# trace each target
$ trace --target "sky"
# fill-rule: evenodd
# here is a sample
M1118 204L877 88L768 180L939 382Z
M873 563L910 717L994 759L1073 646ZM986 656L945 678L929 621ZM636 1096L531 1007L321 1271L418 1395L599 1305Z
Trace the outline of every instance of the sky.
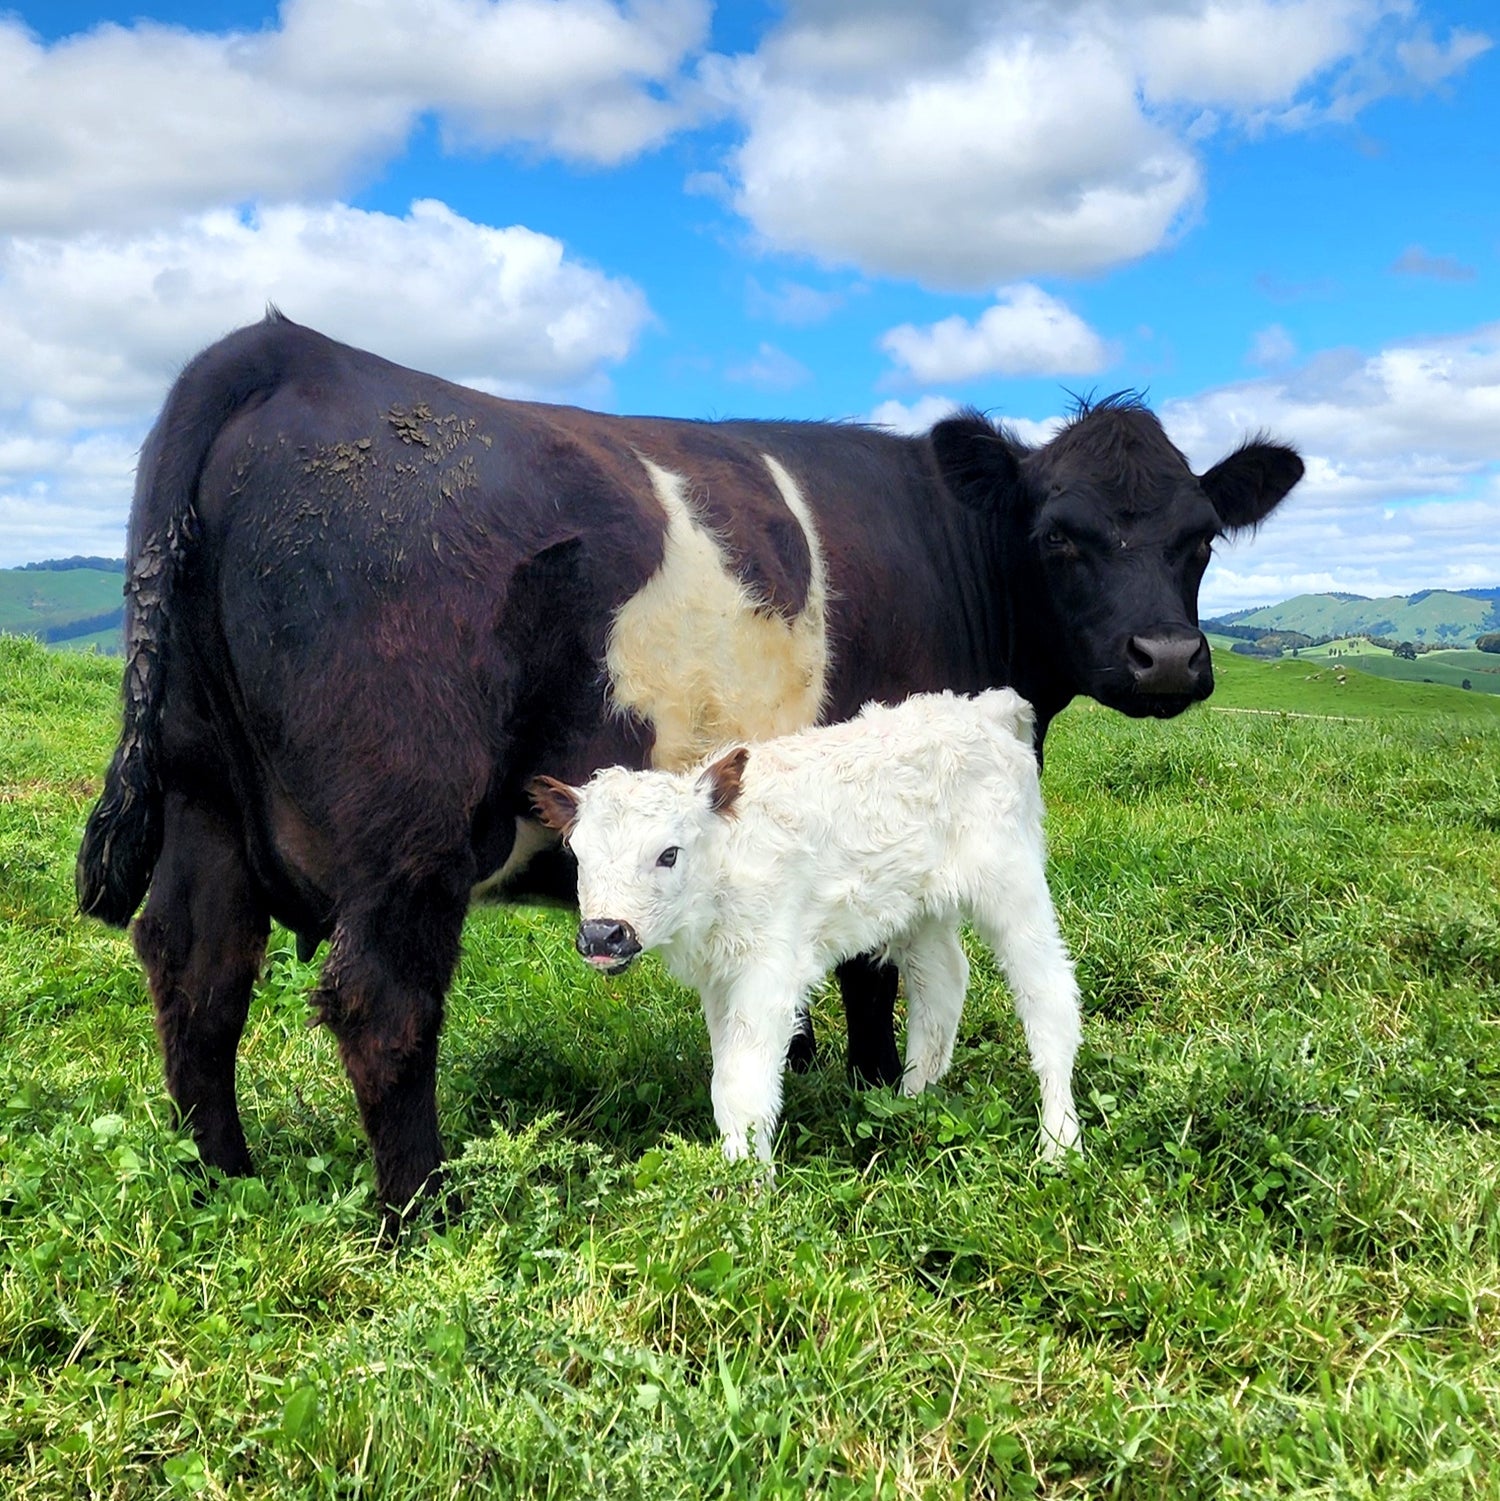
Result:
M1478 0L794 0L777 5L665 0L29 0L0 12L0 566L71 554L121 555L137 450L176 373L197 350L274 305L326 334L493 393L682 417L856 418L917 432L957 405L973 405L1039 442L1080 394L1141 390L1200 472L1256 431L1297 445L1308 476L1253 538L1221 543L1201 591L1204 616L1332 588L1371 595L1500 584L1500 13Z

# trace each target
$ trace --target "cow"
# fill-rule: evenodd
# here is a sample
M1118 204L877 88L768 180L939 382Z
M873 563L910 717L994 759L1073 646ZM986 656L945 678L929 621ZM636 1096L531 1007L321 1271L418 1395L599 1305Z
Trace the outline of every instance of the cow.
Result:
M1052 440L1032 448L970 411L913 438L851 423L664 420L500 399L401 367L300 326L274 311L199 353L182 371L142 449L128 531L123 728L78 852L77 893L82 912L127 927L149 979L168 1088L206 1163L233 1175L252 1171L235 1095L235 1055L273 918L294 932L304 954L329 941L312 1005L336 1037L372 1150L387 1225L441 1176L434 1075L444 1003L471 897L571 896L572 877L524 790L544 770L575 784L604 764L680 769L723 742L769 738L917 692L1012 686L1035 706L1038 751L1050 720L1078 693L1135 716L1176 714L1212 691L1209 650L1196 624L1197 591L1214 539L1261 523L1303 472L1292 448L1258 437L1196 476L1145 405L1129 394L1083 405ZM888 1081L901 1076L891 1024L895 971L866 956L841 968L855 1070Z
M617 974L644 951L655 950L678 981L698 990L712 1050L712 1101L727 1158L771 1160L786 1053L812 988L836 962L877 950L905 976L908 1038L902 1091L915 1095L942 1077L950 1063L969 976L958 924L966 916L1001 960L1040 1085L1043 1158L1053 1161L1079 1141L1070 1081L1081 1029L1078 989L1047 885L1042 803L1030 705L1008 688L968 697L917 694L895 707L870 704L856 718L722 753L689 772L603 768L581 789L543 775L528 787L542 821L562 834L578 863L578 951L595 968Z

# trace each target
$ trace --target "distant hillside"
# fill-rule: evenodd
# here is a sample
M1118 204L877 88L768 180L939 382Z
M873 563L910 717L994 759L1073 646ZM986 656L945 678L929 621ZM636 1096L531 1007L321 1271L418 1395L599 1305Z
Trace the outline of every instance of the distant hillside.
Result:
M0 570L0 632L34 637L50 645L71 645L85 637L96 638L99 649L119 654L123 616L122 593L123 563L105 559L69 559Z
M1204 623L1206 628L1230 626L1259 628L1265 631L1297 631L1316 639L1368 635L1454 647L1470 647L1479 634L1500 629L1500 588L1457 591L1423 590L1408 596L1369 598L1343 593L1304 594L1272 606L1235 612Z

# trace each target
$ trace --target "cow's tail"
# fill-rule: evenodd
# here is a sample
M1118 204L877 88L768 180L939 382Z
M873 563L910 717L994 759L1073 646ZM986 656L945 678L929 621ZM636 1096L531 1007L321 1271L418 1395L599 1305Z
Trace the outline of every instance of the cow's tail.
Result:
M1029 748L1034 744L1035 712L1030 702L1010 688L988 690L981 696L987 715L991 722Z
M123 724L100 797L89 815L76 863L75 886L80 912L124 928L143 898L162 847L161 721L168 661L172 648L170 625L174 591L192 561L199 528L195 504L200 473L224 422L277 384L284 368L285 341L294 326L272 309L265 322L230 336L196 357L179 377L143 449L138 470L127 544Z

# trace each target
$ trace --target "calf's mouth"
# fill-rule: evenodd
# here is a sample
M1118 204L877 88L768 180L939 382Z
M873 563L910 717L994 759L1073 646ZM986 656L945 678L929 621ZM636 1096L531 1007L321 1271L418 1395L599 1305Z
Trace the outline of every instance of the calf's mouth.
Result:
M640 953L642 948L634 929L628 922L606 918L602 919L591 918L580 921L575 945L581 956L596 971L607 974L622 973Z

